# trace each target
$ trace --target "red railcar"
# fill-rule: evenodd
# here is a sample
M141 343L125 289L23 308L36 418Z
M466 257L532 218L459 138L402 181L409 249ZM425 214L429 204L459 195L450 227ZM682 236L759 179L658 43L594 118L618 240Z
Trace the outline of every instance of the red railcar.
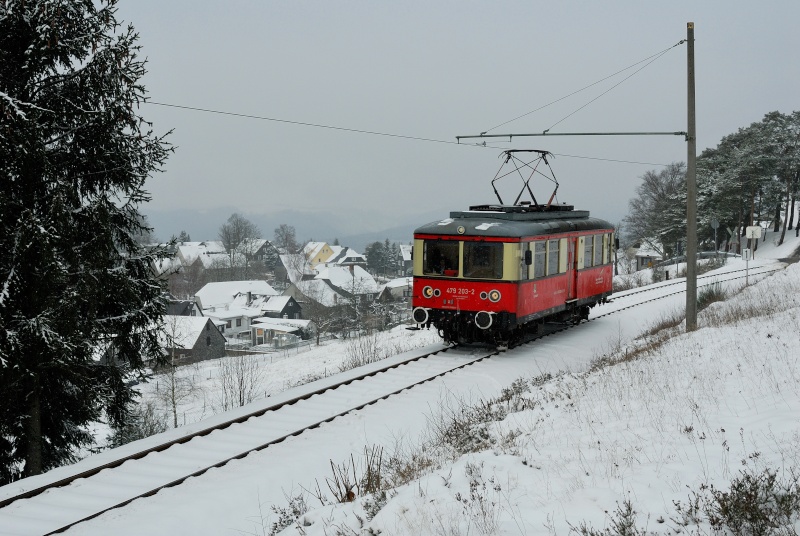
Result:
M415 230L413 250L414 278L412 303L414 320L419 326L436 328L444 339L451 342L483 342L504 345L536 329L545 321L578 322L587 318L591 307L606 300L612 292L614 229L611 224L567 205L499 205L472 206L468 211L451 212L449 218L427 224Z

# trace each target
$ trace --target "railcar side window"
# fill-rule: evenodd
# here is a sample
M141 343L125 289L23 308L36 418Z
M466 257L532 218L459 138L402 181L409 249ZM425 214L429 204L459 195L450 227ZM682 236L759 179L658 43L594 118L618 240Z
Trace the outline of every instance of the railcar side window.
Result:
M585 239L584 262L584 267L587 268L593 266L593 246L594 242L592 236L586 236Z
M468 242L464 241L464 277L470 278L489 279L502 279L503 275L503 244L496 242Z
M545 242L541 241L537 242L534 242L534 278L540 278L545 276L546 260L546 247Z
M598 266L603 264L603 235L594 235L594 265Z
M552 275L558 273L559 256L559 240L548 240L547 275Z
M428 275L443 275L453 277L458 277L459 261L459 241L425 240L423 247L423 274Z

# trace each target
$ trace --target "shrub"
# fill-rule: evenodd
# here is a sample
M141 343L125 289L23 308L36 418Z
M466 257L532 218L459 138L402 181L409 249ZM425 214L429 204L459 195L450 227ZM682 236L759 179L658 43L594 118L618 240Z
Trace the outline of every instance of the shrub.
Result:
M697 307L698 311L701 311L707 307L712 303L716 302L723 301L727 298L727 292L722 287L720 283L716 282L714 283L703 287L700 291L697 298Z
M111 433L107 438L107 444L109 448L113 448L166 431L167 427L167 421L166 416L156 410L155 405L151 400L144 403L136 405L130 414L130 418L126 425L118 428L113 428Z
M271 510L278 516L277 520L271 524L269 535L274 536L278 534L291 525L301 526L300 518L310 510L303 494L299 494L294 496L287 496L288 505L285 507L271 506Z
M622 505L617 504L617 507L613 514L609 515L610 522L610 526L600 530L594 528L584 523L577 527L571 527L573 531L583 536L644 536L647 534L646 529L636 528L636 514L630 501L626 500Z
M800 488L797 475L792 474L788 480L779 479L776 472L768 468L758 474L743 472L731 482L730 490L726 492L711 488L711 498L706 505L706 514L711 525L716 530L721 531L725 529L736 535L797 534L793 526L800 517Z

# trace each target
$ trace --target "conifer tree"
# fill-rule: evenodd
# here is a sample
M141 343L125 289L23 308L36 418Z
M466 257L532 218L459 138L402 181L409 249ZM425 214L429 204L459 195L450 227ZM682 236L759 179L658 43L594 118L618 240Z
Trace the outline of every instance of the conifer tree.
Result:
M146 91L140 81L145 71L134 29L116 20L116 0L5 0L0 5L0 252L0 484L38 473L74 460L78 448L93 443L86 424L105 418L115 427L124 425L133 395L124 374L141 369L144 360L158 355L158 339L153 327L165 310L161 287L156 283L150 264L159 254L137 243L136 238L148 230L138 208L150 199L143 182L162 166L172 148L138 113Z

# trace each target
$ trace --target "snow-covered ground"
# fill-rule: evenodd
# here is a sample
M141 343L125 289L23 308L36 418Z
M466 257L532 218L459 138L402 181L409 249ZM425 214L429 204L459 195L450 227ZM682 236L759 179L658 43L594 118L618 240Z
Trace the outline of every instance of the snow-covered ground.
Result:
M163 373L153 375L146 381L135 386L140 394L140 404L151 403L170 428L177 419L178 426L194 423L229 409L231 404L222 396L224 377L236 372L225 368L232 358L222 358L179 367L175 370L175 378ZM254 401L277 394L295 386L339 373L347 364L351 357L363 355L357 339L331 339L315 344L258 355L244 356L245 366L252 367L241 376L253 385L248 386L248 401ZM441 342L435 331L409 331L404 325L382 332L372 334L372 352L384 357ZM109 430L102 428L102 433L98 433L98 439ZM174 411L172 405L174 399L175 405Z
M287 521L283 534L567 534L584 524L601 530L620 517L614 512L629 502L636 512L637 526L659 533L691 532L698 527L679 525L692 516L692 500L712 489L727 490L741 472L773 468L782 479L800 468L800 266L794 265L771 276L750 277L750 286L699 313L699 330L664 340L632 341L643 330L680 309L686 298L679 295L610 316L514 350L407 391L145 499L141 499L74 528L73 534L270 534L274 522ZM304 378L335 372L346 357L347 343L327 343L324 347L263 361L265 395L278 391ZM382 478L404 483L381 494L358 493L350 503L336 505L328 485L334 481L333 466L341 470L350 463L361 476L366 465L364 449L382 448L384 462L394 457L398 463L383 470ZM215 363L206 363L192 371L203 386L205 404L197 397L181 406L188 423L213 405ZM793 236L778 249L769 239L760 248L753 269L790 255L800 244ZM405 349L435 341L434 333L394 330L389 336ZM453 421L473 423L454 445L442 439ZM483 413L491 418L463 418L471 406L503 398ZM651 349L612 366L592 367L591 363L635 354L642 343ZM152 381L143 388L143 398L157 401ZM744 261L734 260L721 271L745 267ZM509 389L518 377L527 381ZM315 498L325 494L327 505Z

